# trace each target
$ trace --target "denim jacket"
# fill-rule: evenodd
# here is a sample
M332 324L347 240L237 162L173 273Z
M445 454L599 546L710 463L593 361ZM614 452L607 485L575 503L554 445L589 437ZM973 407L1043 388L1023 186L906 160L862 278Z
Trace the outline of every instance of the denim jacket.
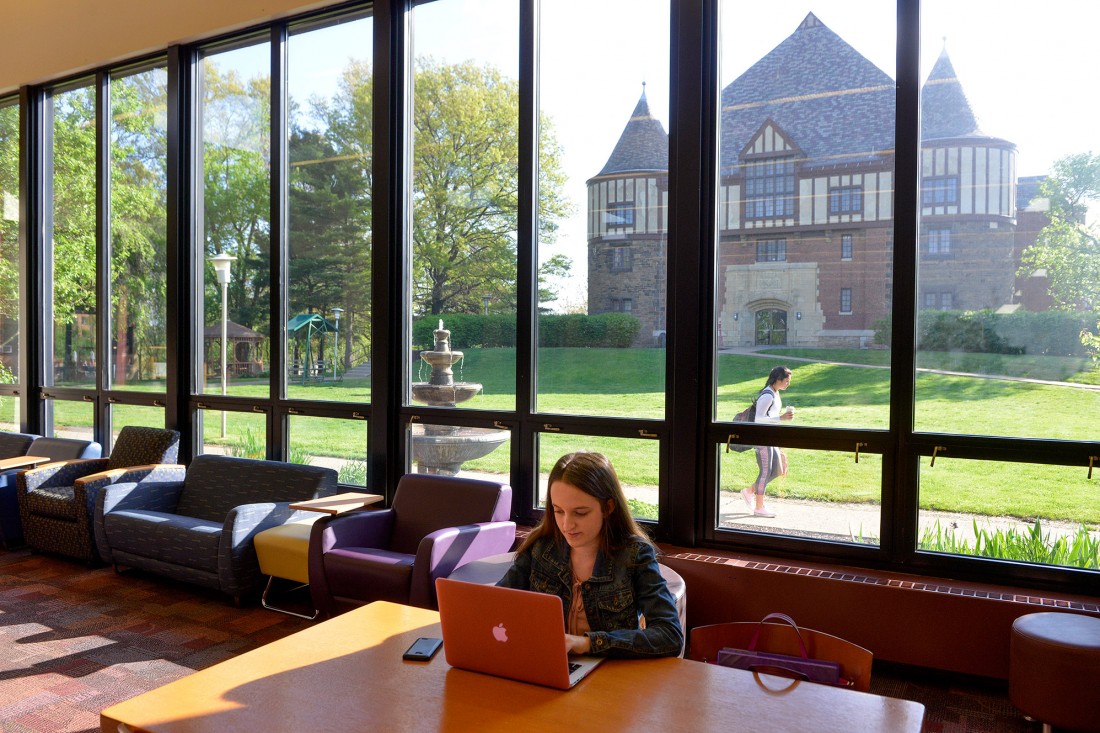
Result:
M610 556L599 552L590 578L581 584L584 609L592 631L588 632L592 655L626 658L676 656L682 649L684 637L673 598L659 570L654 547L644 540L630 540L625 548ZM569 546L543 537L523 553L517 554L513 564L497 585L558 595L562 600L563 614L567 613L572 601L572 575ZM639 628L639 616L645 616L645 629Z

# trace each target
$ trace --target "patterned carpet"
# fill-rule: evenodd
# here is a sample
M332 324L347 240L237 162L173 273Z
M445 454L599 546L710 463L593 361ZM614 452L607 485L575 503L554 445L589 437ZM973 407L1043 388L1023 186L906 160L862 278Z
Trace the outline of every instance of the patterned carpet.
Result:
M0 733L78 733L98 731L98 713L103 708L306 627L310 623L253 606L238 609L222 594L133 571L119 577L109 568L91 568L59 558L0 550ZM1023 720L1007 700L1004 683L950 678L908 668L876 665L871 686L874 693L919 701L927 706L925 733L1030 733L1039 727Z
M99 711L103 708L304 628L308 623L256 607L236 608L227 596L136 572L118 576L111 568L92 568L62 559L0 550L0 732L18 733L99 731Z

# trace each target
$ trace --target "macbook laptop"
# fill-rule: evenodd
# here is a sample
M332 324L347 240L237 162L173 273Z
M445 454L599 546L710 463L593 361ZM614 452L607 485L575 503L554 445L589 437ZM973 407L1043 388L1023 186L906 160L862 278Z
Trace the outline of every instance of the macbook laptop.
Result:
M603 661L602 657L568 655L564 643L565 630L561 598L553 595L440 578L436 583L446 661L454 667L567 690Z

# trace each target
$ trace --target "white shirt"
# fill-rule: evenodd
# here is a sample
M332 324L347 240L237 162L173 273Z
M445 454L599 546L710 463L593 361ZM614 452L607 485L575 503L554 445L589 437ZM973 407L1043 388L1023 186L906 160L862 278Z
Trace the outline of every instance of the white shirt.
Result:
M756 404L756 423L779 423L783 410L781 398L778 391L771 387L767 387L760 395Z

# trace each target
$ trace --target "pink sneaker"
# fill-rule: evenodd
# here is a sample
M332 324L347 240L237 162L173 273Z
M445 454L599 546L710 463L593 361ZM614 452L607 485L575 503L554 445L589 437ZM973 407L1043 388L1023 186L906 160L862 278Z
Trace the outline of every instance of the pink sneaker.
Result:
M743 499L748 509L748 510L752 511L754 506L754 494L750 488L745 488L740 492Z
M777 514L768 507L766 506L761 508L755 509L753 513L755 517L756 516L766 518L774 518Z

